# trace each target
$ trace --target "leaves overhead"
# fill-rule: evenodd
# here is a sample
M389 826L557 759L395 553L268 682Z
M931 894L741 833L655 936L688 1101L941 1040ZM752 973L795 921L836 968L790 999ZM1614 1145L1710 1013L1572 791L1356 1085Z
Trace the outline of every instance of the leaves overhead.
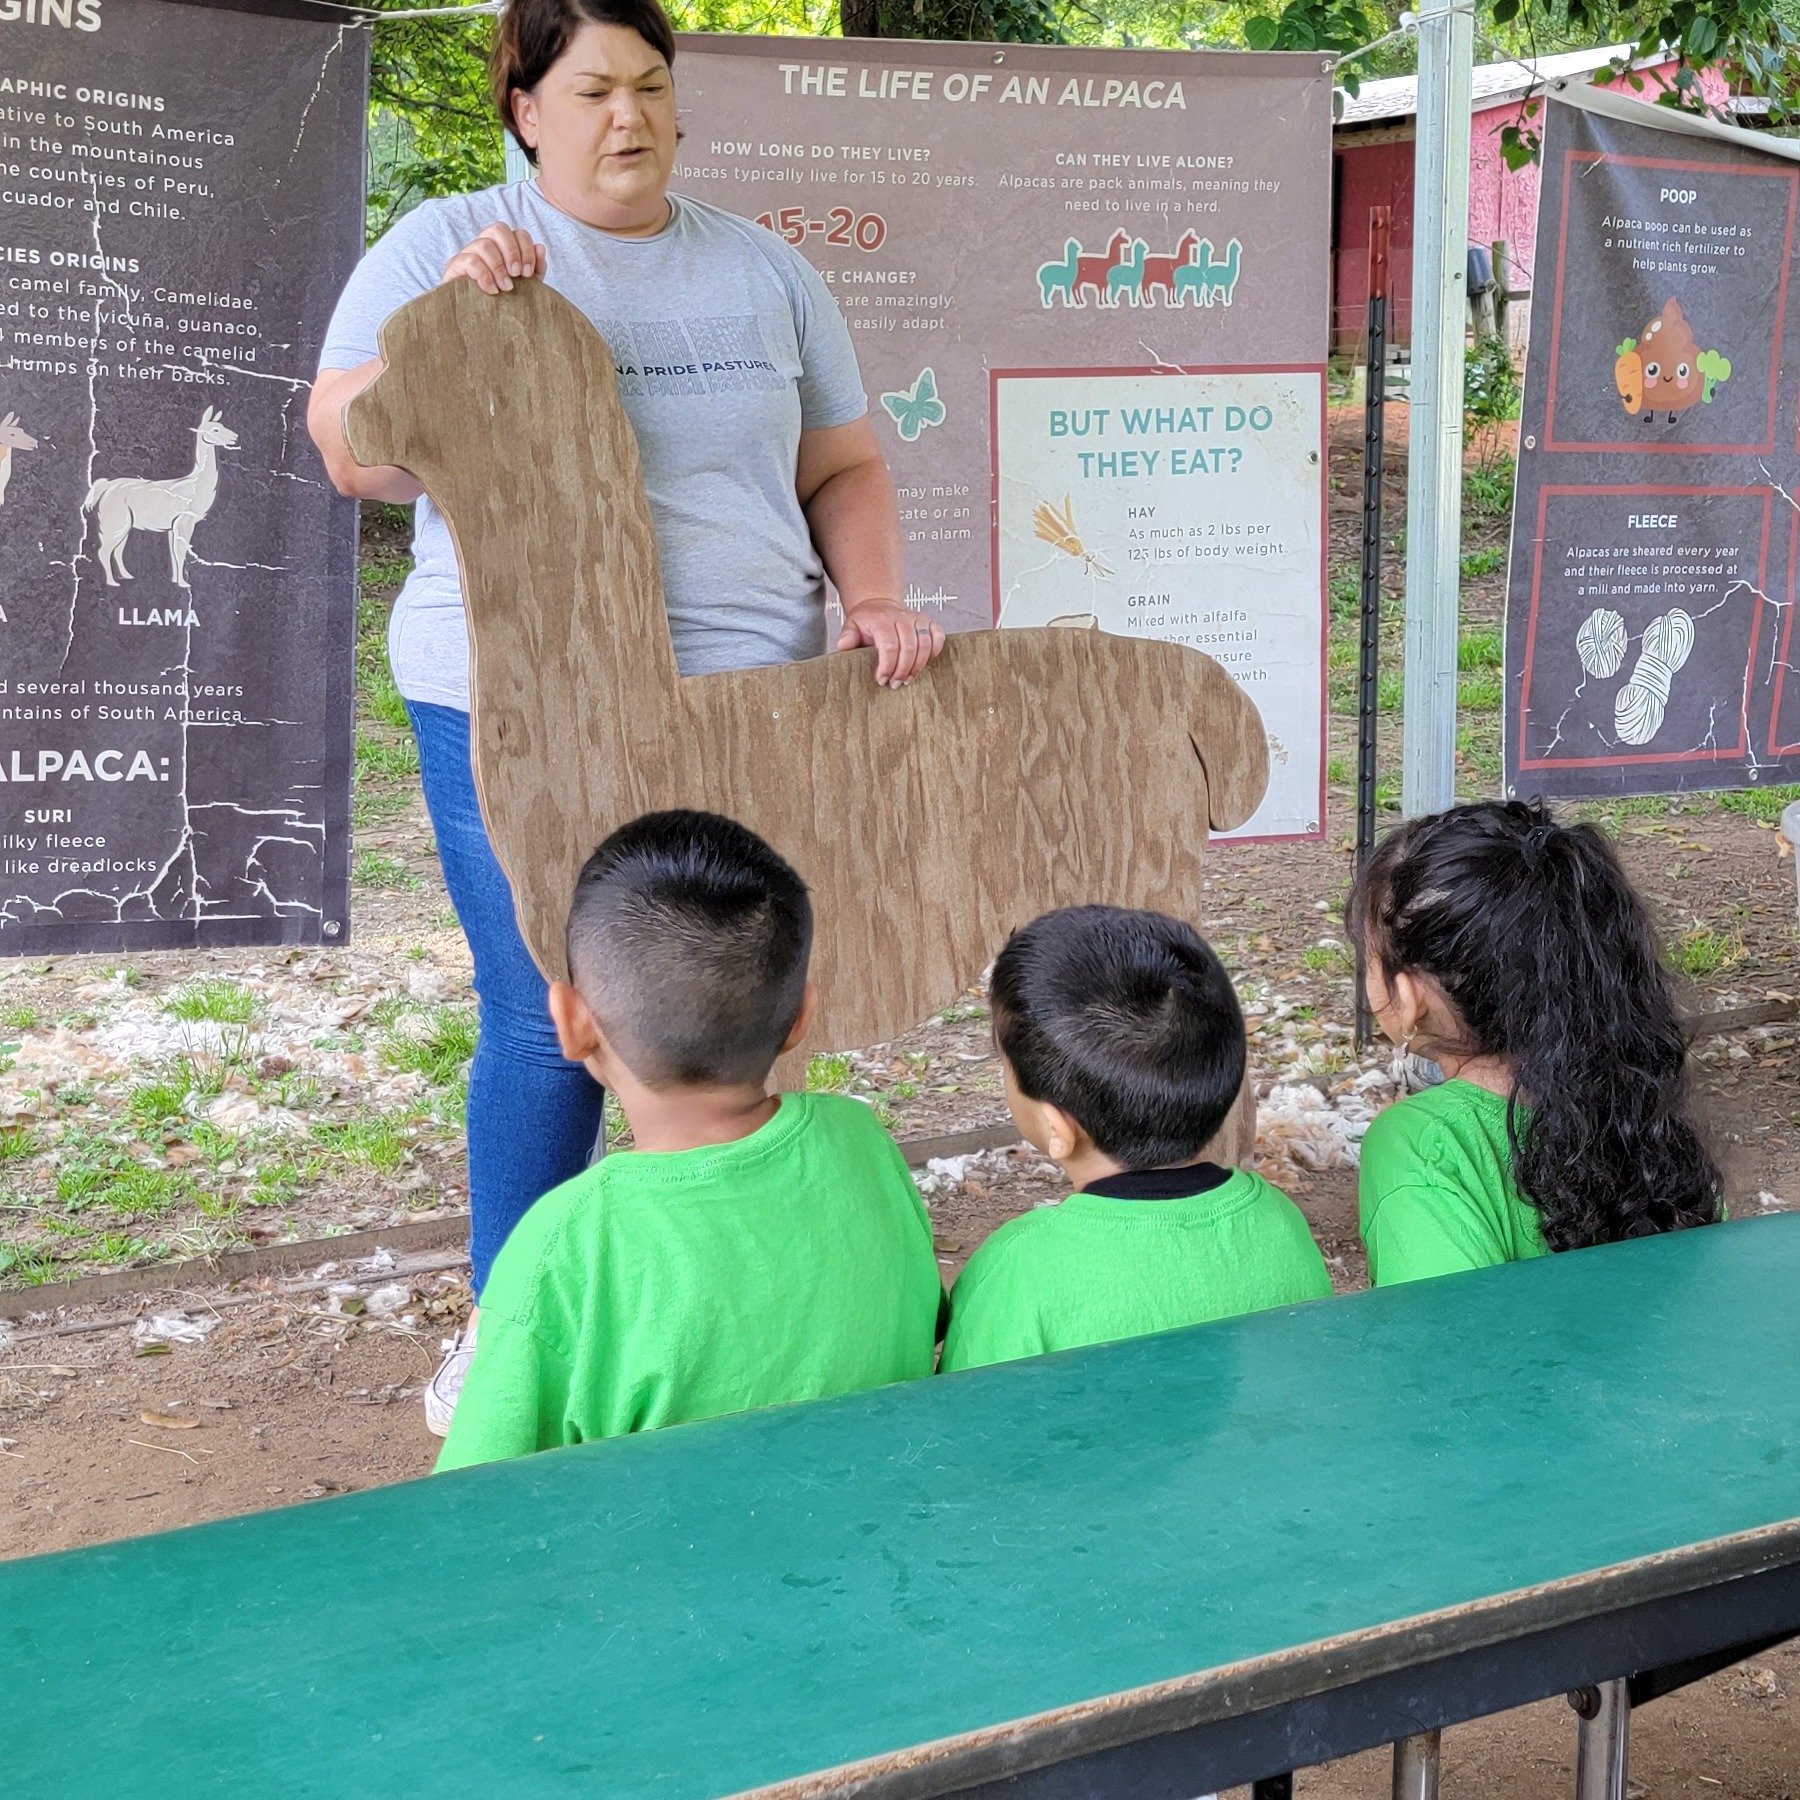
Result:
M852 35L948 40L1293 51L1350 57L1337 78L1353 94L1360 79L1411 71L1417 43L1402 27L1399 0L1084 0L840 0L801 0L676 0L669 9L678 29L806 36ZM1476 0L1477 58L1531 57L1608 42L1632 46L1617 70L1625 85L1660 104L1694 112L1713 111L1721 87L1766 101L1769 125L1785 134L1800 132L1800 0L1630 0ZM502 136L487 95L486 61L493 20L484 16L469 19L381 20L373 30L369 188L371 239L422 198L489 185L503 178ZM1517 169L1537 155L1539 104L1533 101L1520 121L1502 128L1500 149L1508 164ZM1673 88L1655 95L1629 69L1630 60L1671 55L1677 59ZM401 0L370 0L389 14L407 10Z

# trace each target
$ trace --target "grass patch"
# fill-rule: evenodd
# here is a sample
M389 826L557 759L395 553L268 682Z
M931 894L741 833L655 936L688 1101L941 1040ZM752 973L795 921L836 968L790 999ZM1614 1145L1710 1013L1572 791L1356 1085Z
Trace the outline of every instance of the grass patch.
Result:
M29 1286L43 1285L59 1278L54 1254L45 1248L28 1249L0 1244L0 1277Z
M121 1232L108 1232L91 1241L87 1247L87 1254L110 1263L130 1263L145 1260L166 1258L169 1253L166 1247L151 1245L141 1237Z
M39 1133L33 1128L14 1128L0 1131L0 1164L28 1159L36 1155L43 1147L43 1141Z
M127 1112L142 1126L153 1127L183 1116L186 1111L186 1102L195 1085L191 1066L183 1062L172 1064L131 1088L127 1096Z
M1671 967L1679 973L1692 979L1701 979L1725 972L1742 962L1746 954L1746 945L1741 932L1720 930L1708 927L1695 927L1674 940L1668 948L1668 959Z
M358 783L372 779L398 780L416 778L419 772L419 761L416 743L410 735L387 738L359 732L355 741L355 775Z
M363 828L389 822L404 814L411 801L411 795L406 792L380 792L358 789L352 797L351 820L353 826Z
M447 1005L433 1008L418 1029L389 1031L381 1046L381 1061L391 1070L420 1073L434 1087L444 1087L461 1077L474 1055L478 1033L477 1016L471 1008Z
M1458 668L1463 673L1502 669L1504 660L1502 632L1496 627L1477 627L1464 632L1459 640L1458 651Z
M403 1164L411 1147L410 1134L399 1118L377 1113L365 1113L347 1122L314 1126L312 1137L321 1150L380 1173L392 1173Z
M1720 808L1763 822L1776 823L1787 806L1800 800L1800 785L1786 785L1721 793L1716 796ZM0 1019L4 1023L11 1023L11 1019Z
M158 1216L195 1199L194 1185L185 1172L146 1168L132 1163L121 1155L105 1164L77 1164L60 1170L57 1181L57 1196L71 1212L101 1206L124 1217Z
M1465 581L1475 580L1504 568L1507 558L1506 548L1499 546L1492 546L1461 555L1459 567L1461 578Z
M353 859L351 873L353 883L360 887L386 891L411 891L420 888L420 881L400 858L370 850L357 852Z
M806 1076L806 1091L811 1092L829 1092L840 1091L848 1087L852 1078L852 1060L847 1054L814 1055L809 1061Z
M236 983L226 979L207 979L184 986L164 1001L163 1009L167 1014L186 1022L212 1022L224 1024L248 1024L257 1016L258 1004L257 997Z
M1339 943L1316 943L1307 947L1303 953L1302 962L1307 969L1315 972L1348 973L1354 970L1354 961L1347 949Z
M1327 781L1333 785L1346 785L1351 778L1350 766L1344 757L1332 756L1327 762Z
M1459 704L1464 710L1481 712L1497 710L1502 704L1504 696L1503 678L1497 671L1482 670L1475 673L1463 675L1459 681Z
M16 1031L31 1031L37 1029L40 1022L40 1016L34 1007L26 1005L13 1005L0 1011L0 1027Z

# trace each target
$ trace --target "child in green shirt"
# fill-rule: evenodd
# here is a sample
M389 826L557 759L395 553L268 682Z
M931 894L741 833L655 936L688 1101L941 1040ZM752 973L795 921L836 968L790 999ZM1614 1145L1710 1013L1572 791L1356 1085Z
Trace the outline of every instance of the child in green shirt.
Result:
M994 1030L1009 1106L1024 1138L1059 1163L1075 1191L1055 1207L1037 1209L1002 1226L979 1247L955 1284L941 1366L946 1372L1155 1332L1330 1295L1330 1278L1304 1218L1290 1200L1253 1172L1220 1168L1202 1157L1235 1102L1247 1068L1244 1025L1232 983L1216 956L1188 925L1155 913L1089 905L1053 912L1014 933L995 963L990 986Z
M1438 1062L1448 1079L1379 1113L1362 1141L1360 1222L1373 1284L1384 1285L1716 1221L1721 1215L1719 1176L1689 1110L1684 1039L1651 922L1607 839L1594 825L1563 826L1537 802L1480 802L1409 822L1392 832L1367 860L1353 895L1349 926L1363 949L1367 1002L1388 1037Z
M569 919L567 955L573 982L553 984L549 1001L562 1049L620 1099L636 1147L613 1154L537 1201L508 1237L483 1291L478 1342L437 1468L447 1469L744 1409L849 1392L930 1374L941 1291L929 1224L901 1155L867 1106L842 1097L767 1092L776 1055L801 1041L816 999L807 977L813 917L804 884L788 865L744 827L706 813L648 814L611 834L581 871Z

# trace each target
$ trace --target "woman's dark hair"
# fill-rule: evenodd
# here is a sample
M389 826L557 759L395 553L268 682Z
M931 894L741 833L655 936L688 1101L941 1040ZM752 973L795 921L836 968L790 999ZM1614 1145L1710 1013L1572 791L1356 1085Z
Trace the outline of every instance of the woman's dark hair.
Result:
M512 96L515 90L533 91L584 23L618 26L635 32L672 67L677 53L673 27L658 0L510 0L500 19L490 58L490 91L502 123L535 166L538 153L519 138L513 118Z
M1095 905L1047 913L1013 934L997 959L989 982L995 1039L1025 1096L1061 1108L1078 1122L1102 1153L1135 1171L1179 1165L1196 1159L1226 1119L1242 1084L1246 1062L1245 1030L1235 990L1217 956L1189 925L1161 914Z
M1553 1252L1711 1223L1720 1217L1718 1171L1689 1112L1685 1042L1650 920L1606 836L1592 824L1562 825L1539 803L1486 801L1402 824L1371 853L1353 891L1348 928L1388 978L1404 973L1430 978L1454 1008L1467 1039L1444 1049L1506 1058L1515 1084L1506 1119L1515 1184L1539 1213L1544 1240Z

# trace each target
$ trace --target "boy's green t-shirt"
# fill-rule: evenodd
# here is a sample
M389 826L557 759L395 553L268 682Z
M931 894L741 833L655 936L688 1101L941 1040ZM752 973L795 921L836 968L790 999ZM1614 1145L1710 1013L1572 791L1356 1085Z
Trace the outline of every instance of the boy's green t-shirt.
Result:
M1010 1221L979 1246L954 1286L941 1369L952 1371L1147 1334L1330 1295L1330 1279L1305 1219L1293 1202L1255 1173L1238 1169L1206 1191L1168 1198L1132 1198L1085 1190ZM1146 1177L1122 1177L1097 1186L1115 1189Z
M930 1374L941 1290L930 1225L901 1155L866 1105L839 1096L786 1094L769 1123L735 1143L672 1153L617 1152L537 1201L507 1238L482 1295L477 1347L437 1468L444 1470L751 1408L840 1394Z
M1512 1177L1504 1098L1467 1081L1452 1079L1385 1108L1371 1123L1362 1142L1359 1187L1360 1222L1372 1285L1382 1286L1546 1255L1538 1211L1518 1193Z

